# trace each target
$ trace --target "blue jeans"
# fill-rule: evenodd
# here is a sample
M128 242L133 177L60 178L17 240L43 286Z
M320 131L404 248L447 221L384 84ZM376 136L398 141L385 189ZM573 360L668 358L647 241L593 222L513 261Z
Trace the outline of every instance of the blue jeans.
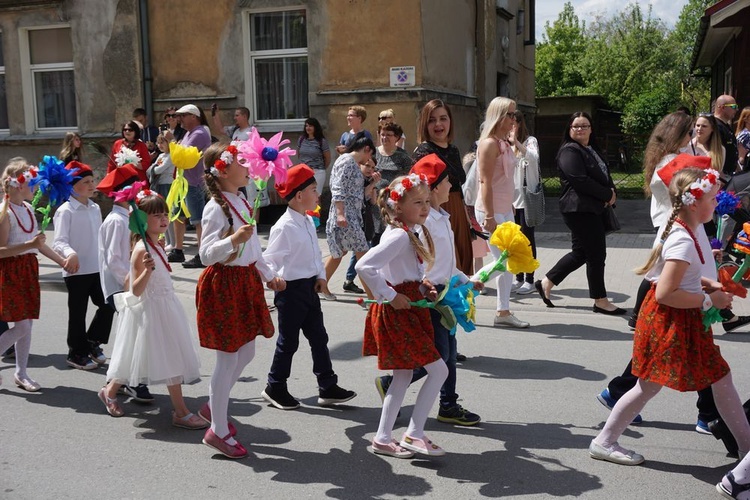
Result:
M190 223L194 225L201 223L202 215L206 202L205 195L205 186L189 186L186 198L186 203L187 207L190 212Z
M347 269L345 279L348 281L352 281L356 278L357 274L355 268L357 260L356 256L354 252L352 252L348 268Z

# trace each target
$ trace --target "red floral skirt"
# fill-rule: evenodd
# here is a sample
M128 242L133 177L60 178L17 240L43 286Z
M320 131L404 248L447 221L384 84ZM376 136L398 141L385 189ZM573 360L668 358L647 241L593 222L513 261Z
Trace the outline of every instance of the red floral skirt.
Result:
M201 347L235 353L240 347L253 340L259 335L270 339L274 333L274 326L265 300L262 280L254 264L249 266L226 266L222 264L214 264L203 270L198 282L196 297L198 333Z
M0 321L13 322L39 318L40 303L39 268L37 255L32 253L0 259Z
M379 370L412 369L424 366L441 358L434 344L434 334L429 309L417 307L408 309L396 310L388 304L372 304L367 315L364 334L363 355L377 355ZM424 298L419 290L420 282L406 282L393 287L396 291L405 295L413 302Z
M652 382L683 392L704 389L728 374L730 370L728 365L721 355L719 347L714 344L711 330L705 330L702 321L702 312L698 308L680 309L658 304L655 298L655 286L652 286L645 298L639 313L635 331L633 353L632 373L642 379Z

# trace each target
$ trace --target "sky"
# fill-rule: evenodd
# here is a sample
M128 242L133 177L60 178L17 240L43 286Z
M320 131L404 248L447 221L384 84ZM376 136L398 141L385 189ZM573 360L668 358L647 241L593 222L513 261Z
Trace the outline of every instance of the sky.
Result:
M607 0L570 0L579 19L588 21L598 14L610 15L625 6L626 2ZM679 15L687 0L653 0L638 2L645 13L650 2L652 6L652 16L661 18L668 27L673 27ZM541 41L545 24L548 20L550 24L556 20L565 2L564 0L536 0L536 39L537 43Z

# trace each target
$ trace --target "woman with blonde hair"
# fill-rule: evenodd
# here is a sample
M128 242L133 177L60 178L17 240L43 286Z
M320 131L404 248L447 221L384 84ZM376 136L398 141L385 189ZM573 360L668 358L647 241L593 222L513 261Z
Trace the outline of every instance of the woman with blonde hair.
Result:
M748 154L750 153L750 107L744 107L736 124L736 132L735 132L738 145L739 160L743 169L746 170L748 166L747 161Z
M693 137L690 143L690 147L694 156L707 156L711 158L712 168L718 171L722 171L726 151L721 141L721 136L718 129L716 118L712 115L703 114L696 119Z
M492 233L498 225L508 221L514 221L513 205L515 186L514 177L516 166L516 159L508 137L516 123L515 118L516 105L514 101L505 97L496 97L490 103L486 112L485 120L482 124L477 153L478 183L478 196L475 206L477 217L485 231ZM494 320L494 326L525 328L529 327L529 323L518 319L509 311L509 300L513 277L508 271L497 275L497 311ZM491 244L490 249L495 259L500 257L499 249Z
M64 138L61 151L59 157L62 162L66 165L72 161L82 161L83 151L83 144L80 135L74 132L67 132Z

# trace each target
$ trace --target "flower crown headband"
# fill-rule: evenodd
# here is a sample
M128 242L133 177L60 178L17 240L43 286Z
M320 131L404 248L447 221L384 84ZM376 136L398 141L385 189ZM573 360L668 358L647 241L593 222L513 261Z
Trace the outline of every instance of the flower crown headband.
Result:
M9 179L9 187L20 188L25 184L26 184L34 178L37 177L37 171L33 166L27 170L17 176L17 177Z
M409 174L404 178L395 186L391 189L389 197L387 200L388 207L395 208L396 203L400 201L407 192L420 185L427 185L428 182L426 176L422 174Z
M224 172L228 166L232 164L235 160L237 156L238 150L234 142L229 145L225 151L221 153L220 158L216 160L209 170L209 172L212 176L217 177L219 176L220 172Z
M139 203L145 198L151 196L156 196L160 198L162 198L162 196L156 192L151 190L147 188L144 188L136 194L136 202Z
M682 204L688 206L693 204L702 197L704 193L708 193L717 182L719 178L719 174L716 170L710 169L705 169L706 175L696 181L694 181L682 195Z

